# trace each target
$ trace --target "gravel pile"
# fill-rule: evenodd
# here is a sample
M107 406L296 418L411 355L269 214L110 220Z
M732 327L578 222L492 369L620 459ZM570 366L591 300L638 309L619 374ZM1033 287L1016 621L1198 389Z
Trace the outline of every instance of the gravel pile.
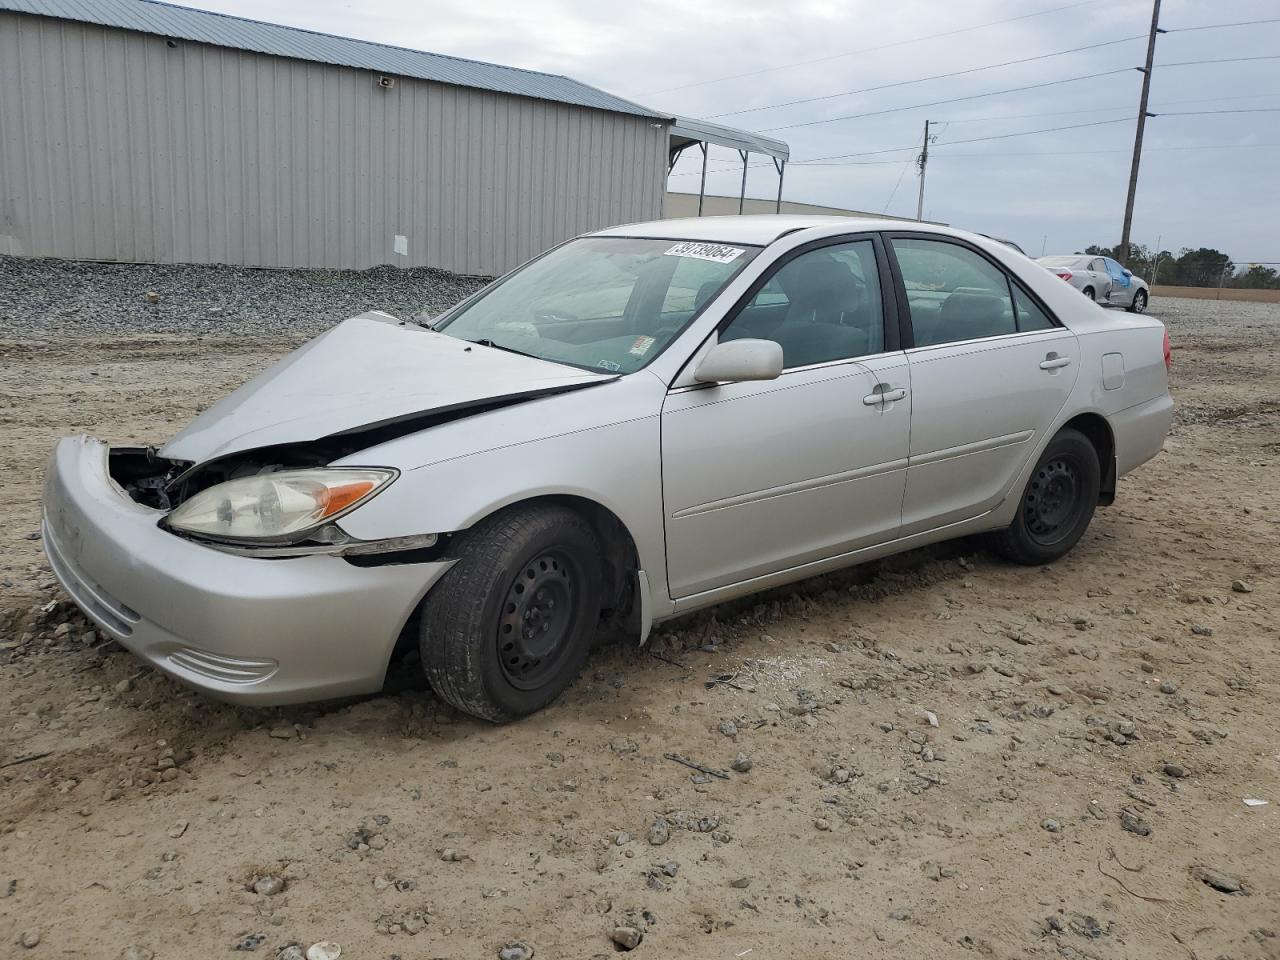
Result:
M268 270L228 266L123 264L0 257L0 339L22 339L34 336L87 334L98 335L150 333L215 335L222 332L258 337L297 336L317 333L350 316L376 308L406 318L421 312L437 314L481 287L488 281L427 268L405 269L383 266L360 271L320 270Z

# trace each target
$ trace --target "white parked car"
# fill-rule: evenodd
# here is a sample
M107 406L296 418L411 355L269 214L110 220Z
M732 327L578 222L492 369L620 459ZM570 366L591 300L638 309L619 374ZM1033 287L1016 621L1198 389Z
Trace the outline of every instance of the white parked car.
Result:
M1143 313L1148 305L1150 296L1148 284L1112 258L1088 255L1039 257L1037 262L1092 300L1104 305L1123 307L1130 312Z
M988 531L1003 555L1023 564L1051 563L1078 543L1096 508L1115 497L1117 479L1160 451L1171 421L1167 338L1157 320L1103 314L1042 268L1001 243L947 228L890 221L747 215L626 225L566 242L504 277L424 327L375 312L344 321L217 403L156 449L117 448L84 436L59 441L47 476L43 533L49 563L69 593L103 631L167 674L233 702L274 704L378 691L398 641L419 645L427 677L439 696L469 713L500 722L541 709L575 679L602 618L626 627L643 643L653 624L727 599L944 539Z

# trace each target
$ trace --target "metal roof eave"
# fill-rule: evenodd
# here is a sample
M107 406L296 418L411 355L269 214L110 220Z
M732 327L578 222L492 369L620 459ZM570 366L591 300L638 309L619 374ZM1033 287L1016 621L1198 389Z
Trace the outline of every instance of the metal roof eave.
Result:
M697 142L720 145L737 150L768 155L776 160L788 161L790 151L787 143L752 132L692 118L676 117L669 131L671 146L676 151Z
M55 18L299 60L303 60L578 106L667 122L668 116L569 77L322 33L154 0L0 0L0 10Z

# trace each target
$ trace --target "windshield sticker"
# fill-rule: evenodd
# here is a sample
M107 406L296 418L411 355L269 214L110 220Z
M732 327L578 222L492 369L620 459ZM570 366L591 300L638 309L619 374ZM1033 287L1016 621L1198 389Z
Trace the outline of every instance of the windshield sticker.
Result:
M650 336L640 336L635 339L628 352L632 355L638 357L643 357L651 348L655 342L655 338Z
M742 254L744 249L712 243L694 242L682 242L674 245L666 251L664 255L686 257L720 263L730 263Z
M599 360L597 363L597 367L614 372L619 372L621 369L621 365L616 362L608 360Z

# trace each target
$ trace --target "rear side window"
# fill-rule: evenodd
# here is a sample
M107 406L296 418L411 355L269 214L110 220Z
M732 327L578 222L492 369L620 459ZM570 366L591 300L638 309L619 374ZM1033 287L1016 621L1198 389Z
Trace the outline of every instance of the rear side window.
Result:
M984 258L960 245L931 239L897 238L891 241L898 261L908 302L915 346L927 346L1011 334L1018 330L1006 275Z
M1045 312L1022 290L1014 283L1012 287L1016 311L1016 323L1018 332L1025 332L1052 329L1055 325Z

